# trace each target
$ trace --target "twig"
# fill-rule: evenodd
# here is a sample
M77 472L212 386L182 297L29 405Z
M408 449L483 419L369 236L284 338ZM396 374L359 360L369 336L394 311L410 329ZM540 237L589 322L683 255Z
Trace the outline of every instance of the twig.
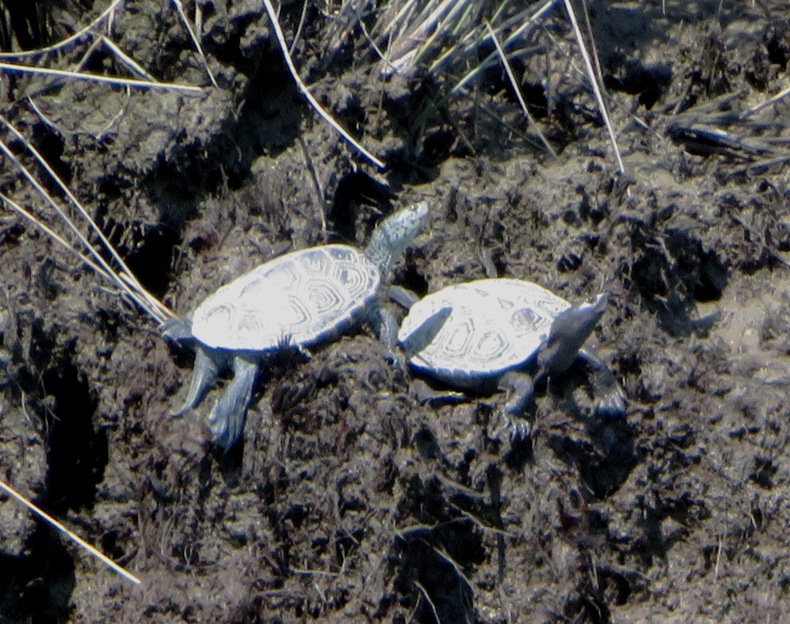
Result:
M570 0L563 0L576 37L592 87L607 129L613 147L620 172L624 173L625 171L613 127L611 123L599 83L591 59L584 42L576 17L573 7Z
M130 57L123 52L109 37L102 35L101 40L120 60L124 64L134 73L151 82L157 82L155 78L149 74L146 70Z
M213 86L218 88L218 85L212 72L209 66L201 44L185 14L181 0L172 0L172 1L184 24L202 61L204 67Z
M0 53L0 58L14 58L19 59L27 57L35 57L44 55L51 52L54 52L66 47L86 34L92 34L90 31L94 29L99 23L112 14L117 7L123 0L113 0L110 6L97 17L87 25L72 35L50 46L33 50L16 52L10 52Z
M490 107L480 102L477 105L480 112L488 116L493 121L498 124L499 124L509 132L520 137L524 141L538 150L542 149L543 147L542 143L529 135L522 129L515 126L505 121L500 113L491 109Z
M358 142L329 115L311 93L300 77L289 53L283 32L276 17L276 13L270 0L264 0L264 4L270 19L274 31L288 68L299 89L319 116L323 119L350 144L372 163L380 169L385 169L384 163L373 155Z
M319 180L318 174L310 157L308 149L303 137L299 136L297 138L301 148L307 169L310 175L310 178L313 184L316 206L318 212L322 230L322 235L325 240L327 235L326 206L325 196Z
M0 200L5 201L10 208L41 229L48 235L70 252L76 255L80 260L86 264L96 272L107 279L112 281L110 275L99 265L95 263L87 256L79 251L55 231L19 204L4 194L0 192Z
M438 611L435 605L431 599L425 587L416 580L412 581L416 587L420 590L431 608L437 624L442 624L441 620L439 616Z
M175 316L172 312L142 287L109 241L74 195L41 155L4 117L0 116L0 123L4 124L14 136L20 140L35 159L53 179L98 237L102 244L121 268L126 277L125 281L115 272L63 210L54 200L44 187L8 147L4 142L0 140L0 150L13 162L28 181L34 186L37 191L55 210L94 258L110 276L112 280L157 321L161 322ZM134 284L129 288L128 283Z
M470 590L474 591L473 586L469 580L463 572L459 564L448 554L442 550L434 546L432 546L433 551L441 558L449 563L454 569L458 577L462 579Z
M510 82L516 94L523 111L529 123L535 131L547 151L552 155L554 159L558 158L556 153L543 134L530 113L506 56L493 30L488 22L484 23L494 43Z
M721 557L723 546L723 540L722 536L718 536L718 541L715 564L714 575L714 579L718 581Z
M308 5L308 0L304 0L299 22L293 40L289 49L289 54L293 55L294 52L302 33L305 24Z
M554 8L555 0L548 0L543 4L538 9L513 32L508 36L502 44L502 49L507 49L509 45L519 37L540 18ZM496 61L496 52L492 52L478 65L460 80L452 89L450 93L455 93L462 89L485 69ZM438 71L447 61L453 52L452 48L450 51L435 61L428 71L432 72ZM510 19L498 29L503 30L509 26L514 21ZM481 40L481 44L485 42L489 37L486 37ZM523 15L526 11L519 13L519 16Z
M761 103L745 111L740 115L740 119L743 120L765 108L790 95L790 88L787 88L776 95Z
M790 154L786 154L774 158L756 161L744 167L735 170L735 172L741 174L749 171L754 172L769 168L775 165L790 162Z
M0 488L23 504L34 513L61 532L108 566L117 573L133 583L138 585L141 584L141 580L110 559L94 547L72 532L59 522L42 510L5 482L0 479Z
M76 79L136 88L170 90L181 91L187 93L203 93L204 89L200 87L170 83L151 82L146 80L117 78L86 73L82 73L64 70L33 67L0 62L0 69L12 72L44 75Z

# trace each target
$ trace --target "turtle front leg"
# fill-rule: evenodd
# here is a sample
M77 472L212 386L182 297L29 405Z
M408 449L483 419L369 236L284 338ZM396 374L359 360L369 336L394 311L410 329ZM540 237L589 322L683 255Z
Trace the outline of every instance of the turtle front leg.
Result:
M405 367L405 361L396 348L397 346L398 324L392 311L385 306L378 305L369 311L369 319L372 323L374 327L378 337L386 347L392 362L402 367Z
M216 357L212 357L212 354L202 347L198 345L196 351L196 357L193 369L193 373L187 397L182 407L177 411L172 414L172 416L180 416L200 403L209 388L216 379L218 375L220 366Z
M391 285L389 288L389 298L405 310L409 310L420 298L416 293L409 289L395 285Z
M252 395L252 391L258 368L257 364L237 355L233 360L234 377L216 404L209 418L209 424L215 443L226 450L230 449L242 435L246 411Z
M625 413L627 398L624 391L607 365L598 358L587 351L581 350L578 356L587 369L590 383L596 400L595 409L596 414L614 418L622 417Z
M511 444L516 446L528 440L531 432L531 424L525 417L527 407L534 398L534 385L531 377L527 373L516 371L511 371L504 374L499 381L499 389L508 393L508 398L503 409L503 418L505 425L509 432Z
M382 341L390 352L394 352L397 343L398 325L392 310L385 306L379 305L372 310L373 320L378 338Z

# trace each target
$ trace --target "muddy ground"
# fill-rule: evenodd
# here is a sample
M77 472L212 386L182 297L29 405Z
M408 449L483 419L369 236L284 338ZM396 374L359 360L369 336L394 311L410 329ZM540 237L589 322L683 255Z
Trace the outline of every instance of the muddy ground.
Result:
M426 198L432 211L428 228L394 272L394 282L423 293L490 274L534 280L573 301L605 290L610 305L589 343L613 369L630 399L625 420L595 419L586 385L575 371L538 396L530 445L513 451L495 423L501 395L423 406L413 396L411 380L365 327L315 351L310 361L280 358L259 381L241 447L223 455L209 441L206 417L217 392L182 419L169 417L185 396L194 354L161 338L155 323L45 236L6 210L0 213L0 462L2 477L143 580L134 587L30 515L12 499L0 497L0 622L443 622L784 622L790 584L788 448L790 165L764 163L787 148L788 100L745 117L725 116L765 102L790 85L790 10L785 2L716 2L654 2L594 3L591 20L626 174L619 173L566 18L559 6L519 45L531 51L512 61L532 114L558 156L546 155L499 66L487 70L459 96L446 92L480 56L470 55L437 75L418 68L387 79L360 26L345 32L331 4L307 10L293 57L317 98L388 167L379 174L312 113L292 83L259 3L202 1L202 43L219 86L198 96L2 74L3 114L40 150L96 218L147 288L182 315L223 282L285 251L333 240L363 244L376 221L400 205ZM207 76L171 3L131 0L116 10L109 35L118 46L160 80L207 86ZM107 7L71 1L14 23L17 48L59 40ZM20 204L42 204L7 159L0 184ZM114 55L99 47L85 67L95 73L127 75ZM290 42L301 19L302 3L285 2L280 17ZM57 67L82 57L82 43L42 62ZM377 15L364 14L368 33Z

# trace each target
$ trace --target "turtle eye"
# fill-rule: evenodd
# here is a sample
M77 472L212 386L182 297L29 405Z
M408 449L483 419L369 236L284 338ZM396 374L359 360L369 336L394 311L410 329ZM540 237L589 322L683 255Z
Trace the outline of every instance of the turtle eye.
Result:
M607 298L605 293L601 293L599 294L590 296L587 300L586 304L591 307L597 308L605 306Z
M426 202L419 202L411 205L408 209L410 216L414 217L427 215L428 207Z

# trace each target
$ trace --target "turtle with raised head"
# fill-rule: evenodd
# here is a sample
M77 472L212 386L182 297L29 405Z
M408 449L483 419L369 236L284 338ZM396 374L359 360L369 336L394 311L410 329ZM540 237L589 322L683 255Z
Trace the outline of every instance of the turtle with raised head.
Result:
M410 308L399 330L398 337L410 365L419 372L455 388L485 393L500 388L511 392L503 412L514 441L527 435L530 427L522 415L534 394L534 387L561 376L578 359L588 368L596 400L596 411L603 414L623 415L625 406L625 395L611 372L603 361L581 348L604 313L607 298L602 294L575 306L539 285L523 280L499 278L480 280L449 286L419 300L401 301Z
M303 350L332 338L356 322L369 318L378 325L380 337L391 347L395 346L397 328L385 310L378 306L378 295L394 264L420 231L428 216L428 204L423 202L400 210L380 222L372 234L368 246L363 250L345 244L329 244L291 252L264 263L215 291L184 319L176 319L166 323L162 331L168 338L192 341L197 351L188 397L176 416L198 405L219 374L225 369L232 368L234 376L210 413L209 424L215 443L228 450L241 436L245 415L259 368L268 355L287 344Z

